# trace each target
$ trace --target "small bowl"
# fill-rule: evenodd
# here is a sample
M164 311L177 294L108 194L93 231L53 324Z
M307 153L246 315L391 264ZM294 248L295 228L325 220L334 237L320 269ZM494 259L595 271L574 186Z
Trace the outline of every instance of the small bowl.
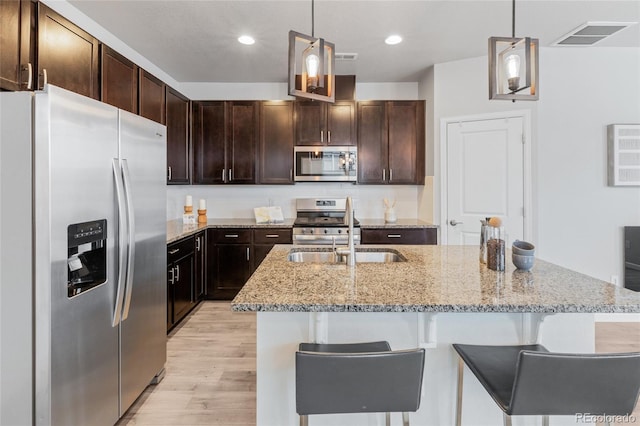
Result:
M525 241L515 240L512 245L512 250L514 254L529 256L533 256L535 251L535 246L531 243Z
M512 261L516 268L521 270L528 271L533 267L534 263L534 259L535 259L533 255L520 255L512 252Z

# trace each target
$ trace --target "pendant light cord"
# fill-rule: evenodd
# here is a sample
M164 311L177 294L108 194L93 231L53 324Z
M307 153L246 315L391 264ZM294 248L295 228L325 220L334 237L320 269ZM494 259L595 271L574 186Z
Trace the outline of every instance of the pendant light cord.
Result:
M515 0L512 0L512 38L515 38Z
M312 0L312 9L311 13L312 21L312 34L311 32L312 37L315 37L314 32L314 0Z

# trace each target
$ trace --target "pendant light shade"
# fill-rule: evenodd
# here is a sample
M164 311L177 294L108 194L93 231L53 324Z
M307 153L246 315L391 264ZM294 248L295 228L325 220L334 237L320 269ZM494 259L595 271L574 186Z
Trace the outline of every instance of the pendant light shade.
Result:
M515 0L513 0L512 21L512 37L489 37L489 99L515 100L538 100L539 94L538 73L539 75L538 54L539 50L538 39L526 37L522 38L515 38Z
M288 95L334 103L335 97L335 75L334 71L335 47L333 43L328 42L321 38L315 38L313 32L313 0L312 3L312 37L295 31L289 31L288 86Z

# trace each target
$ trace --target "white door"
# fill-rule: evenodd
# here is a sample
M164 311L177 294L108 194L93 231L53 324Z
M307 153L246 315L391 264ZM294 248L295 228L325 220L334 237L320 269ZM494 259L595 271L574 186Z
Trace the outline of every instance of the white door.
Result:
M457 245L479 244L480 220L488 217L497 216L502 219L508 239L508 247L514 239L524 239L524 150L523 127L524 121L522 117L505 118L449 123L447 127L447 216L443 224L446 228L448 244Z

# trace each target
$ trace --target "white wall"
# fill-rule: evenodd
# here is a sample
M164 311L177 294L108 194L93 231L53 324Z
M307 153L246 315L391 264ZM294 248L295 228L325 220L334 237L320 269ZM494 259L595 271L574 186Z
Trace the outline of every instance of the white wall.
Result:
M612 275L623 276L622 249L622 227L626 225L640 225L640 188L619 188L607 186L606 177L607 158L606 143L606 125L616 123L640 123L640 49L628 48L542 48L540 56L540 101L534 102L488 101L487 57L482 57L435 65L434 127L435 223L439 223L440 187L440 141L439 122L444 118L504 111L529 109L532 117L533 233L538 255L542 258L608 282Z
M340 197L353 196L357 218L373 218L382 219L384 215L383 198L396 200L396 212L399 218L409 218L414 219L418 217L418 192L423 187L412 185L359 185L335 183L298 183L294 185L217 185L167 186L167 219L182 218L185 195L192 195L195 204L201 198L207 200L207 218L254 218L253 208L272 205L282 207L284 218L295 218L295 199L309 197Z

